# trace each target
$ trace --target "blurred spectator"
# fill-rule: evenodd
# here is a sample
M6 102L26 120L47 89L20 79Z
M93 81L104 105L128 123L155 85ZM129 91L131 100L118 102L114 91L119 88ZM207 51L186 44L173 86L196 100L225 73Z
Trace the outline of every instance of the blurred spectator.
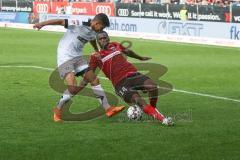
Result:
M66 7L66 14L72 14L72 8L73 4L74 3L70 2L69 3Z
M184 5L180 11L180 19L184 21L188 20L188 12L185 5Z
M208 5L209 3L209 1L207 0L202 0L201 5Z
M195 3L196 4L201 5L202 1L203 0L196 0Z
M233 5L235 5L239 6L240 4L240 0L234 0L232 1L231 1Z
M154 4L158 3L157 2L156 0L145 0L145 3Z
M179 4L185 4L186 2L186 0L179 0Z
M171 4L179 4L180 2L180 0L171 0L171 2L170 0Z
M191 5L195 4L196 1L194 0L186 0L185 3L189 5Z
M65 14L66 12L65 13L65 8L66 7L62 6L58 8L57 9L57 14Z
M170 4L171 2L171 0L161 0L161 4Z
M30 13L28 19L28 20L30 24L34 24L39 22L39 17L38 13Z
M223 0L215 0L213 4L219 6L224 6Z

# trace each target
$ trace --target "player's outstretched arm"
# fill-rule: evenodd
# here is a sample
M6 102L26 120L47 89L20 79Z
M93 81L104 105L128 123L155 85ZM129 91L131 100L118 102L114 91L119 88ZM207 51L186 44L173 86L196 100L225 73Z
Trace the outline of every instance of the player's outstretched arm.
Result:
M65 20L63 19L53 19L55 20L50 20L38 23L34 24L33 27L34 29L38 29L39 30L43 27L47 25L60 25L65 26Z
M148 57L143 57L135 53L134 51L126 49L127 50L123 51L123 53L130 57L143 61L149 60L152 58Z

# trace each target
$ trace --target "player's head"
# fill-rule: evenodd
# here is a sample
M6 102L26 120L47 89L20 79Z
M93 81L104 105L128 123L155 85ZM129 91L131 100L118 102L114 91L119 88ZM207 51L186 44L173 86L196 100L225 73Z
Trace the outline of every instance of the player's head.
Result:
M103 13L101 13L97 14L92 20L91 23L91 27L95 32L99 32L103 30L105 27L109 27L110 25L109 19L107 15Z
M110 40L109 36L108 36L107 32L103 31L102 31L98 33L96 37L98 44L99 45L101 49L103 49L109 44Z

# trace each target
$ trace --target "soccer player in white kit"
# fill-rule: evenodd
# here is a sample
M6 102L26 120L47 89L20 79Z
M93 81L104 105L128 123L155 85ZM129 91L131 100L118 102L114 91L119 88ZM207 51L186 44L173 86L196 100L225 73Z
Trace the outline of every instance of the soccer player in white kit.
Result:
M109 105L108 101L103 89L100 84L99 80L92 70L90 70L88 66L88 62L82 57L83 53L83 48L86 43L90 42L95 51L98 52L98 48L96 42L96 33L102 31L105 27L109 27L110 23L108 17L104 13L100 13L95 16L91 21L82 23L84 24L80 26L71 24L71 20L63 19L50 20L34 24L33 28L37 28L38 30L47 25L60 25L64 26L67 30L58 45L57 54L57 60L58 70L61 78L65 80L68 86L68 88L64 93L57 105L54 109L54 114L53 118L55 122L61 121L62 107L75 95L80 91L89 83L91 84L94 93L99 101L102 105L106 112L106 116L110 117L118 113L124 109L124 106L115 107ZM80 76L79 75L83 76L83 79L78 87L77 83L76 76Z

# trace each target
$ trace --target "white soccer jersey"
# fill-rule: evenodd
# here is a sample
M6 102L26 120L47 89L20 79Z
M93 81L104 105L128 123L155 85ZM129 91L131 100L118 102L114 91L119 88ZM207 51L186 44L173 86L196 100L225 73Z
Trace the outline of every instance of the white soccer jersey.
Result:
M67 30L66 32L60 41L58 45L57 54L57 60L58 66L59 66L67 61L79 56L82 56L83 48L86 43L90 41L95 40L96 34L89 26L83 25L79 26L71 24L70 25L70 21L66 20L65 21L65 28L67 28Z

